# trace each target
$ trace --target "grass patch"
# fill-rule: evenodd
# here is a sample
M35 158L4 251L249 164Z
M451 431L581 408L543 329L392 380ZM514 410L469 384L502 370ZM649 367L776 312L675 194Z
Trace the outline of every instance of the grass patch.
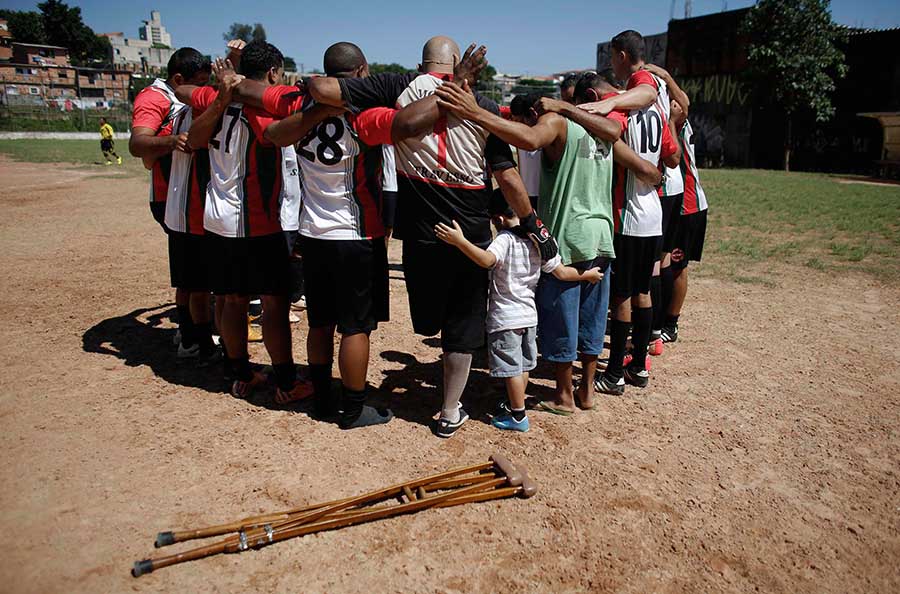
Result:
M835 269L872 271L883 280L900 280L900 186L883 186L840 183L839 179L829 175L756 170L703 170L701 180L710 202L708 247L711 256L746 264L775 261L804 266L817 270Z
M116 141L116 153L123 158L123 163L121 167L115 165L107 167L99 146L99 140L89 140L67 139L63 140L49 139L18 139L16 140L0 140L0 153L9 157L16 161L39 163L64 163L95 166L105 173L113 174L123 169L133 175L147 175L142 162L129 154L126 140Z

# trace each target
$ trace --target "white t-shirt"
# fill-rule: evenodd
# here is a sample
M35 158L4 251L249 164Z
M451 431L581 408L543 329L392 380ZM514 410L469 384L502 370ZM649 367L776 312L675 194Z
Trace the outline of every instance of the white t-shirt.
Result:
M542 149L531 151L527 151L522 149L518 149L518 164L519 172L527 192L528 196L538 196L539 192L541 175L541 161Z
M487 333L494 333L500 331L533 327L537 325L537 312L535 304L535 291L541 272L550 273L562 264L559 255L542 265L539 252L530 240L522 238L507 230L502 230L487 249L498 259L490 272L489 291L489 302L487 318Z
M292 145L282 148L283 187L282 185L280 220L283 231L297 231L299 227L299 220L301 204L301 190L299 176L299 167L295 150Z
M393 145L382 145L383 153L383 191L398 192L396 165L394 149Z

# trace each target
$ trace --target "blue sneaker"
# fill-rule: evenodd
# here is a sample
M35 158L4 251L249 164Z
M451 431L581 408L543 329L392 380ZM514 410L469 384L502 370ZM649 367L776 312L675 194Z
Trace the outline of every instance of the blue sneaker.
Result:
M506 414L494 417L491 422L493 426L503 430L507 430L523 432L528 432L530 428L529 420L527 416L520 421L518 421L510 414Z

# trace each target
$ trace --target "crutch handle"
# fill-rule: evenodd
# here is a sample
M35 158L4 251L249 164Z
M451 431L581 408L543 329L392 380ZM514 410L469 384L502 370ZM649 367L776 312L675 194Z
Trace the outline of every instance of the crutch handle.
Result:
M490 457L490 459L498 470L506 476L508 484L511 486L520 486L522 483L522 476L518 469L503 455L494 453Z
M142 575L150 573L153 571L153 565L152 560L146 559L148 560L136 561L131 571L132 577L139 577Z

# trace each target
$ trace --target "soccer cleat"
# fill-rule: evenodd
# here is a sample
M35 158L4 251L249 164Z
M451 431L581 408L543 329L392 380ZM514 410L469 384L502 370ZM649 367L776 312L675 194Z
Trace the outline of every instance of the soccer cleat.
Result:
M469 417L460 404L459 409L459 420L455 424L442 416L436 421L433 430L435 435L442 438L450 438L457 430L461 428L464 423L469 420Z
M179 343L177 353L177 359L197 359L200 355L200 345L196 344L186 347L183 343Z
M663 354L664 350L663 342L662 338L658 338L650 342L648 346L648 354L654 356L659 356Z
M678 327L677 322L676 324L668 325L663 328L661 338L664 343L673 343L677 341L678 335Z
M528 432L530 428L529 418L526 416L520 421L517 420L511 415L504 415L492 418L491 424L498 429L523 432Z
M623 368L628 367L631 363L633 359L633 355L631 353L627 353L623 359ZM652 359L646 357L645 362L645 368L649 371L651 368Z
M623 374L623 380L628 384L640 388L644 388L648 386L649 382L649 372L644 369L639 370L629 367L625 367Z
M616 382L608 378L605 373L595 375L594 387L596 391L610 395L623 395L625 390L625 383L624 378L619 378Z
M122 165L122 159L119 155L119 157L117 157L117 163L118 165Z
M266 383L267 379L265 375L259 372L254 371L250 380L246 381L234 380L231 390L232 395L239 398L246 399L250 397L255 388Z
M311 397L314 392L312 383L304 380L297 379L294 384L291 390L285 391L279 388L276 391L275 402L282 405L298 401Z

